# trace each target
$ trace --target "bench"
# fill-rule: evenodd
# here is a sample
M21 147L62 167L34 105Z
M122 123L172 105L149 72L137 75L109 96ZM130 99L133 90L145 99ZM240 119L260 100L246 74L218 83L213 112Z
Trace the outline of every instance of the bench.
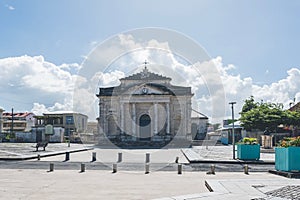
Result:
M42 147L44 152L46 147L47 147L48 143L49 142L38 142L35 147L37 152L38 150L38 148Z

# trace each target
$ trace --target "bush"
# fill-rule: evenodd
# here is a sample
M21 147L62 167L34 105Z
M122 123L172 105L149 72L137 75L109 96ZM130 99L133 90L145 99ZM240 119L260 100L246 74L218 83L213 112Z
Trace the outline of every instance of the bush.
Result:
M284 147L286 148L292 146L296 147L300 147L300 136L296 137L286 137L283 139L279 141L279 145L280 147Z
M257 138L252 138L246 137L242 139L240 143L241 144L247 144L252 145L259 144L257 142Z

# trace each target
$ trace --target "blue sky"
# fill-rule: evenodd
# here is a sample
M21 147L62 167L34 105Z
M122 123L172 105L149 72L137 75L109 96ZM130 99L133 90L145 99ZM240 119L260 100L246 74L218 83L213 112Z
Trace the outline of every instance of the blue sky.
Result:
M299 68L300 58L298 54L300 50L300 11L300 1L233 1L229 0L217 1L198 1L194 0L180 1L169 0L161 1L157 0L147 1L130 0L124 1L78 0L74 1L58 0L44 1L32 0L20 1L0 0L0 25L1 29L0 46L0 59L11 57L17 57L25 55L32 56L42 56L46 61L58 66L67 63L74 63L81 64L86 56L92 49L97 42L101 42L111 36L131 29L147 27L158 27L171 29L182 33L190 37L205 48L212 58L221 57L224 66L231 64L235 65L235 70L230 71L231 75L243 78L251 77L253 83L261 87L265 85L270 86L287 77L287 71L293 68ZM8 103L0 100L0 107L11 107ZM49 105L54 102L43 103ZM29 105L25 109L30 110Z
M91 50L89 44L94 41L101 41L114 34L134 28L151 27L159 27L173 29L183 33L194 39L205 48L212 57L221 55L224 62L236 65L243 76L251 76L258 82L269 82L283 77L286 69L298 66L300 58L297 54L300 49L300 42L298 38L300 34L299 7L299 1L182 1L78 1L36 1L28 0L26 1L1 1L0 13L1 35L0 41L1 47L0 54L1 58L22 55L42 55L48 60L57 64L83 61L82 55L86 54ZM12 6L15 10L10 10L8 6Z

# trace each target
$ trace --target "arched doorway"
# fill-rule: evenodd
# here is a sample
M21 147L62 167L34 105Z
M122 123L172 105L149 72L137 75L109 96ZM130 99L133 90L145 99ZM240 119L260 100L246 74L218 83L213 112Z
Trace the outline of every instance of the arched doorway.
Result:
M140 117L139 122L139 126L140 140L150 140L151 138L151 119L149 115L148 114L144 114Z

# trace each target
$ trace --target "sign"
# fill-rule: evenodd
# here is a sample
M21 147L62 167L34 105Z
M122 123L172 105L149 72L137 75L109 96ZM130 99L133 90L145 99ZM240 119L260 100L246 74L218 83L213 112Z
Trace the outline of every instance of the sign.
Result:
M48 124L48 125L45 126L45 135L53 135L54 134L53 125Z

